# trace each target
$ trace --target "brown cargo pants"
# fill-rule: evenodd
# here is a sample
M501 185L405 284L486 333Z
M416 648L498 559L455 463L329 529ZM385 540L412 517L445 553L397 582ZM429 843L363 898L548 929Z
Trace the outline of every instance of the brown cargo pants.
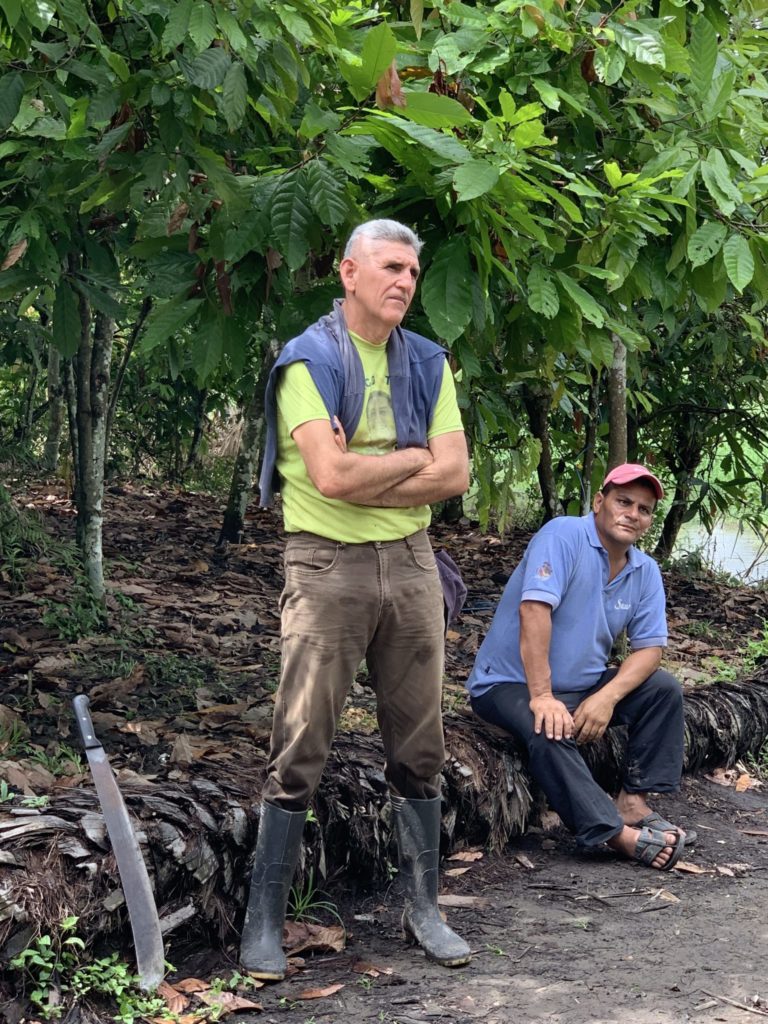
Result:
M270 758L262 799L291 811L306 808L319 783L348 692L363 657L377 698L377 716L385 753L385 776L392 792L410 799L430 799L440 794L440 774L445 758L441 708L444 643L443 599L435 559L425 530L400 540L357 544L340 543L308 533L295 533L288 538L284 557L285 587L280 599L282 664L273 722Z

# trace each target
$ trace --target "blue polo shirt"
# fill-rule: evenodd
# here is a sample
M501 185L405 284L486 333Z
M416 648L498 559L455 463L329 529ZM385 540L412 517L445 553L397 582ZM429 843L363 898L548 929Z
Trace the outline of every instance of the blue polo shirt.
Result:
M537 532L506 586L489 631L478 653L466 687L475 698L499 683L525 683L526 678L520 654L520 602L528 600L548 603L552 608L552 634L549 655L553 692L583 691L595 685L606 668L614 640L626 628L632 650L667 644L665 597L660 572L653 558L630 546L626 567L609 583L609 559L597 533L593 512L586 516L554 518Z

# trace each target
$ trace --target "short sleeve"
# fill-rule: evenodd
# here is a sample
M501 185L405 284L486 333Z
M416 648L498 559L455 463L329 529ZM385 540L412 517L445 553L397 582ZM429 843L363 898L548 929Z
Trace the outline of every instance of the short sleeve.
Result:
M553 610L558 607L569 584L577 560L579 539L576 535L564 535L559 528L563 524L571 525L564 519L546 525L536 534L529 544L522 584L521 601L537 601L546 603L552 606Z
M289 434L295 429L303 423L315 420L329 420L328 413L321 396L304 362L299 360L283 368L277 386L277 405L279 414Z
M464 429L457 401L455 385L447 358L444 362L444 368L441 386L431 422L428 431L428 439Z
M665 604L665 595L660 572L655 562L649 561L644 570L643 590L635 613L627 626L627 634L630 645L633 650L656 646L667 647L668 637Z

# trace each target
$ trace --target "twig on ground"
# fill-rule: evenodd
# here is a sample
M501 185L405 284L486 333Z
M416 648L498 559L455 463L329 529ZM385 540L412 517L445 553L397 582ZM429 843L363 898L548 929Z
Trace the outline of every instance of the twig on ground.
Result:
M700 988L701 993L723 1003L728 1004L742 1010L753 1013L757 1015L768 1016L768 1011L759 1008L751 1007L748 1005L721 995Z

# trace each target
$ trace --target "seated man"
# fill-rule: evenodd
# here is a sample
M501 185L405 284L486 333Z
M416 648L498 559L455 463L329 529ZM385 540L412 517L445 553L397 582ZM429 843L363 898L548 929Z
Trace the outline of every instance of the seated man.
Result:
M516 735L527 745L530 770L551 805L582 847L606 845L657 870L671 869L695 837L662 818L647 803L648 792L671 792L679 787L683 758L683 712L681 687L672 675L658 668L667 638L663 584L655 561L632 546L649 530L656 501L664 497L661 483L645 466L625 463L609 472L588 516L555 518L536 533L507 585L467 683L474 711L483 719ZM629 726L626 778L615 802L597 785L579 751L579 745L598 739L613 723ZM626 628L632 651L619 668L606 668L615 639Z

